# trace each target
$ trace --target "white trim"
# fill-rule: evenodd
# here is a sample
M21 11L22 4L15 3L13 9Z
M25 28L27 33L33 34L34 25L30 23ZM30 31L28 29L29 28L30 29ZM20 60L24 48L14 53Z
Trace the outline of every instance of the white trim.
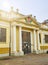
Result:
M21 24L23 23L18 24L15 22L11 24L13 25L12 26L16 25L14 26L19 26L28 28L38 30L40 29L38 28L26 25Z
M26 32L30 32L32 31L26 30L21 30Z
M0 58L1 57L9 56L9 53L5 53L7 54L0 54Z

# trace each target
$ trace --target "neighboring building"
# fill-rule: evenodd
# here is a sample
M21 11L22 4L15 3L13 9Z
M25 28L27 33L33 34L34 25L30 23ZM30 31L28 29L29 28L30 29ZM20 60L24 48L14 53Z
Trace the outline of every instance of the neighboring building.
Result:
M12 7L10 12L7 12L0 10L0 56L5 56L14 55L18 56L30 53L46 53L48 50L48 26L45 24L41 23L41 24L37 22L35 15L34 17L31 15L23 15L18 12L18 8L16 12L13 11L13 9Z

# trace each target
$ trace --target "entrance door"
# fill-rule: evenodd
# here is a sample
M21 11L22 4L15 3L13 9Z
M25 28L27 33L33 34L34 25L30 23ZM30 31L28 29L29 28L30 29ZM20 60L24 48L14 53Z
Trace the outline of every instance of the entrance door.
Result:
M22 50L24 51L24 55L25 54L31 53L31 43L30 32L28 32L22 31Z

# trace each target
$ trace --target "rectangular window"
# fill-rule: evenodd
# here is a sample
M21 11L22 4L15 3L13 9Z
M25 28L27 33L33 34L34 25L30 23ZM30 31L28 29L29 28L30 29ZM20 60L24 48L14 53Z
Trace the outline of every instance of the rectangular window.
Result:
M4 28L0 28L0 42L6 42L6 29Z
M48 43L48 35L45 35L45 43Z
M39 41L41 44L41 34L39 34Z

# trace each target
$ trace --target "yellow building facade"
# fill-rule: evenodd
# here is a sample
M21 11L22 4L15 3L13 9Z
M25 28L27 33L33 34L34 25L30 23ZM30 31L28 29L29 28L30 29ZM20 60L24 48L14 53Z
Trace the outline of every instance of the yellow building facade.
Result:
M42 24L38 23L35 16L34 17L31 15L23 15L18 12L18 9L16 12L12 10L14 9L12 7L11 10L8 12L7 12L0 10L0 57L3 56L15 55L16 56L21 56L25 54L32 53L38 53L36 54L41 53L46 53L48 50L48 41L47 43L48 36L47 38L48 34L48 27L44 24Z

